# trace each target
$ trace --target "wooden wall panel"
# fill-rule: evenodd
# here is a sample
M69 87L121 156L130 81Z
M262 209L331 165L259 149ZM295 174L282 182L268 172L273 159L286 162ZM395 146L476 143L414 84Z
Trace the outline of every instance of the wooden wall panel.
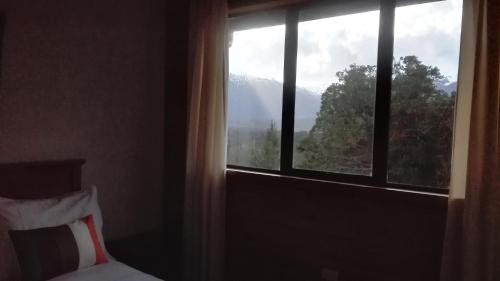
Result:
M228 6L229 12L231 16L235 16L248 13L266 10L284 7L293 5L302 4L314 1L312 0L228 0Z
M304 281L321 280L321 268L338 269L341 281L402 281L438 280L442 243L446 218L447 196L420 194L390 190L377 189L316 181L230 171L228 175L227 220L227 281L270 280Z

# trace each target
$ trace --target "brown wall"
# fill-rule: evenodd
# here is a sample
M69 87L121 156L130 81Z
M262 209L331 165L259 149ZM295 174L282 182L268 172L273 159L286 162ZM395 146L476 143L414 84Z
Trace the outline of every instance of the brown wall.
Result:
M98 185L105 221L105 234L109 237L117 237L160 227L162 221L163 123L164 69L164 25L165 2L160 0L57 0L43 1L21 0L0 0L0 10L5 12L6 18L0 86L0 162L7 162L75 158L85 158L87 162L83 170L83 182L86 186L93 184Z
M228 175L227 216L227 281L279 281L307 281L321 280L321 269L327 268L339 271L339 281L429 281L438 280L447 204L446 196L418 194L405 192L344 185L340 184L230 171Z
M186 163L187 101L188 45L189 1L173 1L168 4L165 21L168 37L165 71L166 82L165 111L165 181L164 204L165 229L167 261L166 266L169 280L182 280L183 222L185 173Z

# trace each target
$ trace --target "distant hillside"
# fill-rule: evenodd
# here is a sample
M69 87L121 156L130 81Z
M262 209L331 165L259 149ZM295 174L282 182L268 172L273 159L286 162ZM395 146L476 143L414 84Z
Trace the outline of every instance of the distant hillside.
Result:
M282 83L274 80L236 75L231 74L229 77L228 89L230 94L228 103L229 113L229 126L233 128L238 128L257 129L268 128L272 119L278 124L281 124L282 104L282 93L283 87ZM295 124L296 131L309 131L314 124L316 117L316 113L320 110L321 102L321 96L303 88L296 89L296 101ZM444 91L449 94L456 90L457 86L456 82L447 83L441 82L436 84L437 89Z
M455 91L457 91L457 82L443 83L442 81L441 83L437 83L434 85L438 88L436 89L442 90L449 94L450 94Z
M229 122L230 127L248 128L268 128L272 119L279 124L281 123L282 103L282 91L283 87L282 83L274 80L259 78L234 75L230 75L228 84L229 92ZM298 88L296 92L296 115L295 123L297 130L309 130L314 124L317 112L319 111L321 103L321 96L313 93L303 88Z

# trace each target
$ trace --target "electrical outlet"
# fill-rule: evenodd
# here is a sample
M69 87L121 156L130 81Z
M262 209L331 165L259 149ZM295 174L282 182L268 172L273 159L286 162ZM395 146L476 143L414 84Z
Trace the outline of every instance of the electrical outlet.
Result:
M338 271L327 268L322 268L321 275L322 280L329 281L339 281L339 273Z

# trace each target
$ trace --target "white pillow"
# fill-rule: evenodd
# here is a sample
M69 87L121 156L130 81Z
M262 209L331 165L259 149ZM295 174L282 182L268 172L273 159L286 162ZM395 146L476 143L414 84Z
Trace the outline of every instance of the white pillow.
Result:
M64 196L46 199L32 200L17 200L0 197L0 216L6 219L11 229L16 230L27 230L48 227L52 227L72 222L90 214L92 214L94 218L96 226L102 229L102 215L97 200L97 189L93 186L91 190L87 190L68 194Z
M102 232L103 222L101 211L98 204L97 189L94 185L91 190L87 190L68 194L69 195L54 198L35 200L17 200L0 197L0 218L3 218L10 230L28 230L40 228L51 227L68 224L88 215L93 215L94 220L98 237L105 254L108 258L112 258L105 248Z

